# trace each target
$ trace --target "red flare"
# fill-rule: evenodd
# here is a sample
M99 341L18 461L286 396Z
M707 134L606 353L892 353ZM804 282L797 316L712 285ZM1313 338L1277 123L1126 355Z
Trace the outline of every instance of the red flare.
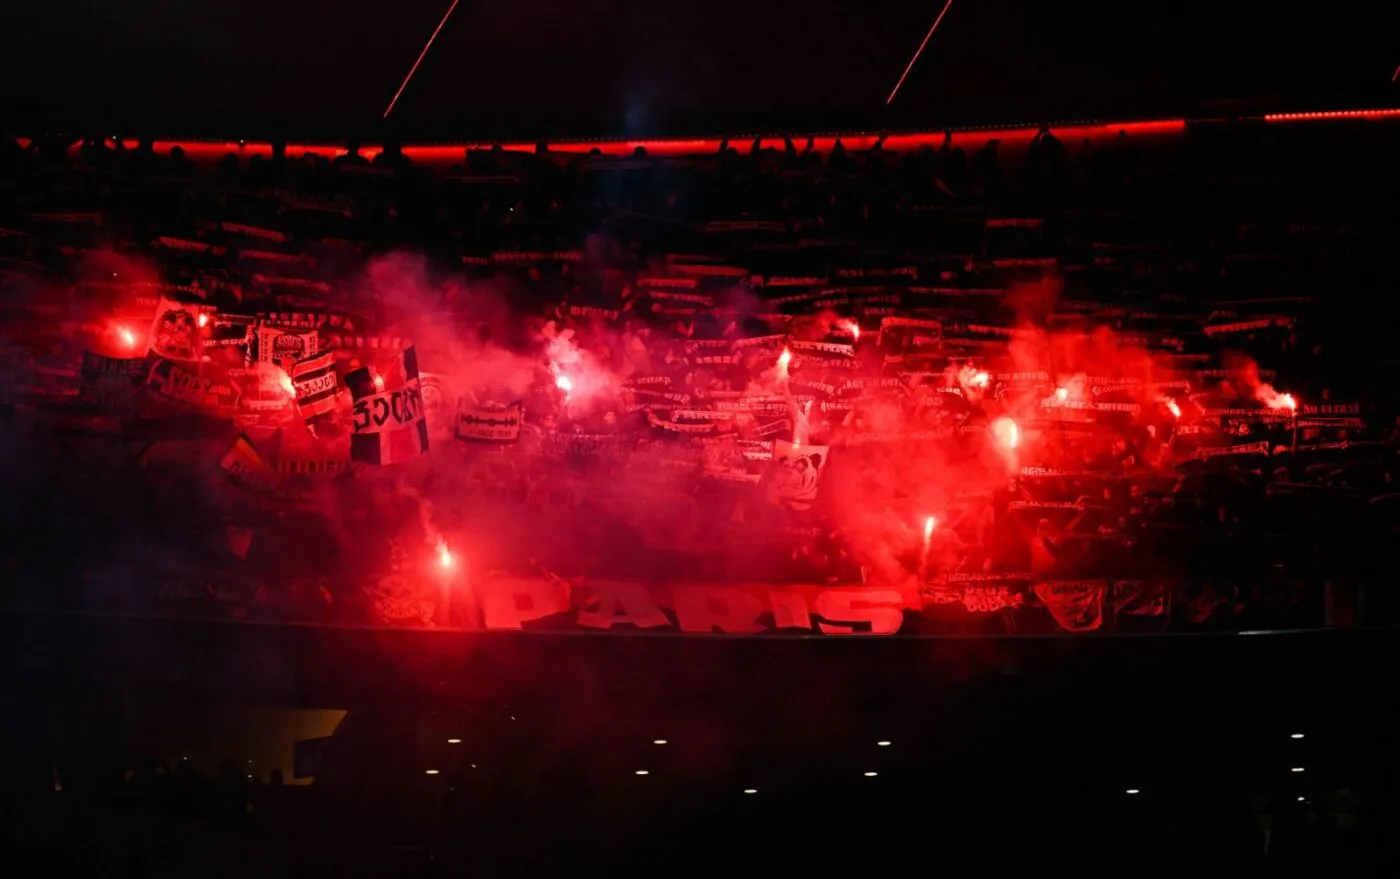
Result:
M1015 421L1008 417L1002 417L995 420L991 425L993 433L1000 443L1009 450L1015 450L1019 444L1020 438L1019 428Z

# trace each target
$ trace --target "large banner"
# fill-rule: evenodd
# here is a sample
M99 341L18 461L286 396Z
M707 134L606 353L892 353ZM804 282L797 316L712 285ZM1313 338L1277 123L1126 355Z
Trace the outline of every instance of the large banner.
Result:
M891 635L900 632L906 610L916 610L919 600L917 593L905 594L895 587L843 586L778 586L767 584L648 584L637 581L592 581L577 586L555 579L505 579L485 582L476 593L485 629L521 630L551 619L594 631L639 630L713 634L753 634L792 631L839 635Z
M353 371L345 376L345 383L354 397L350 459L378 465L386 465L411 459L427 452L429 439L422 399L416 349L410 346L401 353L396 386L390 390L381 389L387 383L367 367Z
M491 408L475 406L462 399L458 407L456 437L462 441L501 444L515 442L519 439L523 420L523 406L520 401L501 408Z
M80 370L79 402L82 406L110 415L133 415L137 409L139 388L148 376L152 362L148 357L130 358L113 358L84 350Z

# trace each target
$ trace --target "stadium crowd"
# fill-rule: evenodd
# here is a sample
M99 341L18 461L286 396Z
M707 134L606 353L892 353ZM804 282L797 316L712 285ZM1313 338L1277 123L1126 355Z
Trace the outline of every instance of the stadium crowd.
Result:
M203 164L148 142L0 143L0 342L4 461L7 597L21 607L477 627L492 582L529 577L556 585L570 608L596 606L600 581L731 584L737 589L882 588L900 593L900 632L1009 631L1352 625L1389 619L1379 554L1395 530L1395 421L1376 355L1386 333L1364 320L1367 290L1384 287L1391 228L1349 215L1337 192L1389 187L1365 160L1318 175L1311 133L1221 125L1141 141L1127 129L1107 142L1065 143L1047 128L1012 150L992 138L967 155L957 139L907 152L768 138L683 158L613 157L558 148L468 150L450 167L422 167L397 145L292 154L284 147ZM760 612L769 629L801 628L775 606Z

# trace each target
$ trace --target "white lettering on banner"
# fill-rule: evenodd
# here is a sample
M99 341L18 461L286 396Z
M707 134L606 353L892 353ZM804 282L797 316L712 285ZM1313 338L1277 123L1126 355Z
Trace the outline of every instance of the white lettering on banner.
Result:
M1309 415L1359 415L1361 408L1359 403L1343 403L1337 404L1303 405L1300 412Z
M500 409L489 409L466 406L462 407L464 400L459 402L457 417L457 438L469 441L497 442L506 443L513 442L519 439L522 423L522 409L519 403Z
M687 340L684 344L684 350L688 353L692 353L702 348L717 349L727 349L731 347L731 342L726 339L714 339L710 340Z
M163 377L159 376L160 366L153 367L148 381L163 395L179 402L200 404L204 402L213 384L212 379L200 377L170 363L167 374Z
M1296 421L1299 428L1342 428L1359 429L1365 427L1365 421L1359 418L1337 417L1320 417L1316 418L1303 418Z
M294 383L298 398L305 398L317 394L334 390L337 382L337 377L334 372L314 378Z
M420 422L424 416L420 391L415 385L398 390L385 392L355 400L353 411L353 432L358 435L395 430Z
M854 356L854 346L847 344L792 340L788 346L795 351L810 351L848 357Z
M673 598L678 622L682 631L711 633L716 630L722 633L741 634L752 634L764 631L764 627L757 620L764 611L761 601L752 593L739 589L720 587L689 587L675 589Z
M595 583L591 588L592 598L578 614L577 623L582 626L606 630L617 624L630 624L640 628L657 628L671 625L669 620L656 604L642 584L633 582Z
M1015 383L1020 382L1044 382L1049 380L1048 373L1041 371L1024 371L1020 372L1012 372L996 373L991 376L992 380Z
M825 619L844 623L820 623L818 628L825 633L840 634L864 634L848 623L863 622L870 625L869 635L885 635L897 633L903 621L902 601L899 592L892 590L863 590L849 589L824 591L818 594L815 603L815 612Z
M1216 448L1206 448L1194 450L1188 457L1193 460L1197 460L1228 455L1269 455L1269 444L1266 440L1254 443Z
M1202 412L1203 417L1210 418L1231 418L1258 421L1287 421L1296 417L1296 411L1291 409L1276 408L1245 409L1241 408L1224 408L1220 409L1207 409Z
M1265 329L1275 325L1286 326L1291 323L1291 319L1285 318L1266 318L1204 327L1203 332L1208 336L1252 331L1258 329Z
M1135 414L1141 409L1138 403L1105 403L1071 400L1060 401L1052 398L1041 402L1042 408L1088 411L1122 412Z
M1138 389L1148 387L1148 382L1141 380L1116 380L1091 378L1090 381L1094 383L1091 388L1091 393L1095 396L1116 392ZM1171 390L1186 393L1192 389L1189 382L1182 380L1172 380L1153 383L1152 386L1159 391Z
M746 348L755 347L762 348L771 347L775 349L779 348L787 338L784 334L775 334L773 335L754 337L750 337L736 340L732 343L734 348Z

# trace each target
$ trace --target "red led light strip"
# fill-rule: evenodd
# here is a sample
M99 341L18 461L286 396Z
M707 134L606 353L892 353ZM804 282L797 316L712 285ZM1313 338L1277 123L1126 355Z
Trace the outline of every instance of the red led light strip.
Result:
M675 157L717 153L722 140L715 138L684 139L569 141L550 142L549 151L558 154L587 154L595 149L608 156L627 156L642 147L650 156ZM1185 132L1188 122L1185 118L1147 121L1117 122L1084 121L1055 124L1050 127L1063 140L1098 140L1116 137L1120 132L1138 138L1167 137ZM159 140L154 143L155 150L163 153L178 145L194 161L216 160L231 153L247 158L272 155L269 143ZM965 148L977 147L994 138L1013 148L1029 143L1039 130L1038 126L951 129L952 145ZM1305 122L1378 119L1400 119L1400 108L1267 114L1253 119L1268 122ZM403 152L417 164L440 165L463 162L466 149L490 149L495 142L464 143L405 146ZM884 140L885 149L896 152L915 150L924 147L938 148L944 141L945 131L890 134ZM867 150L878 141L879 135L867 132L813 134L814 149L828 153L838 139L850 150ZM333 157L345 154L342 144L288 144L286 153L291 159L311 154ZM502 142L500 147L509 151L534 151L535 142ZM753 140L753 135L731 137L734 147L746 150ZM762 146L782 147L783 136L761 136ZM381 151L379 147L365 147L361 154L371 159ZM802 147L809 134L792 135L792 140ZM135 148L136 141L124 142L125 147Z
M1400 109L1371 109L1367 110L1352 110L1267 114L1262 118L1267 122L1306 121L1348 119L1369 119L1400 118Z

